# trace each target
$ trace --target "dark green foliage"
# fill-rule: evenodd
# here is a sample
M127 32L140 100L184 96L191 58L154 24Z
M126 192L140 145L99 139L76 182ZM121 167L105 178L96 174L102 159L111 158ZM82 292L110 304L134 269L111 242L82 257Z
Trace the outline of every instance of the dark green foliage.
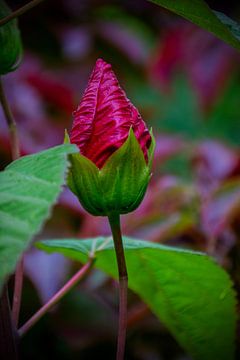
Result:
M15 70L18 66L20 64L22 52L22 47L20 33L17 24L17 20L12 20L0 27L0 75L2 75ZM12 12L10 10L3 0L1 0L0 7L0 19L4 18Z
M190 21L214 34L219 38L236 48L240 50L239 31L239 25L223 14L211 10L205 1L201 0L149 0L185 18Z

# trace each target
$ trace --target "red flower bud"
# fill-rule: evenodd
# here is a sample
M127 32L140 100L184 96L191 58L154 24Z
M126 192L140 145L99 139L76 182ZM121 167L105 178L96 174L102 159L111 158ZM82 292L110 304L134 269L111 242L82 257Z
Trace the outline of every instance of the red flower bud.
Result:
M74 120L70 138L71 143L76 144L80 151L80 153L92 161L99 169L102 168L106 161L115 151L121 147L128 137L131 126L143 152L147 164L148 162L148 152L151 142L151 136L146 126L137 109L131 103L124 92L119 85L118 81L109 64L100 59L98 59L81 102L74 114Z
M76 144L81 152L70 155L71 167L68 176L68 185L86 210L93 215L100 216L108 216L113 213L124 214L131 212L139 206L145 194L151 175L151 169L155 144L153 134L148 131L145 124L137 110L126 97L125 93L120 87L110 65L99 59L96 64L81 102L74 114L74 121L70 140L66 131L64 142Z

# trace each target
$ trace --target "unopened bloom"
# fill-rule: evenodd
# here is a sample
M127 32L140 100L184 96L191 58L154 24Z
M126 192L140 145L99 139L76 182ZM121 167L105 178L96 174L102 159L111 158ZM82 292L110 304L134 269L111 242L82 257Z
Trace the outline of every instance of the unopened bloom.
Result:
M73 114L74 118L73 125L70 136L70 142L77 145L79 149L79 154L70 155L72 165L69 178L69 185L71 189L78 197L85 209L94 215L108 215L112 212L125 213L132 211L139 205L145 193L150 177L150 172L154 143L153 137L148 130L138 111L131 103L119 85L116 77L109 64L100 59L98 59L89 81L87 88L77 109Z

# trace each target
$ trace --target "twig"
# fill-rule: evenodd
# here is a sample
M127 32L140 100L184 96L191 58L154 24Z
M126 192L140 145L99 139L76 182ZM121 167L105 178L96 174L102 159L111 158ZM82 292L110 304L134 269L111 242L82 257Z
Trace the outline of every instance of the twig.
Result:
M12 319L14 324L17 329L18 325L20 310L22 294L23 281L24 267L24 258L23 255L17 265L15 274L14 289L13 297L12 312Z
M11 147L12 157L14 161L16 159L20 157L19 143L17 131L16 123L15 121L9 105L5 94L1 78L0 76L0 102L2 106L6 119L9 129Z
M2 342L1 347L1 353L6 354L0 358L7 358L18 359L16 337L14 333L15 329L14 324L12 320L9 303L8 294L8 289L6 284L2 296L0 300L0 306L1 310L0 315L0 320L1 326L0 337ZM5 115L9 130L11 147L12 156L13 160L17 159L20 155L19 144L17 130L15 121L8 103L0 76L0 102L2 106ZM16 273L15 284L16 287L16 278L18 277L21 281L18 281L19 289L18 288L19 294L17 297L18 299L18 315L19 313L21 294L22 280L23 275L22 270ZM16 298L15 288L14 290L14 298Z
M123 245L120 224L120 216L117 214L113 214L108 217L113 237L116 255L119 275L119 317L118 334L117 353L116 360L124 360L125 345L126 339L127 315L127 298L128 280L127 269L126 265Z
M12 323L11 316L9 301L7 284L5 285L0 299L0 359L9 359L16 360L18 359L17 338L17 334L15 329Z
M20 154L19 142L16 124L15 120L12 113L5 94L2 82L0 77L0 100L5 115L9 130L10 139L12 156L13 160L19 158ZM14 290L13 301L13 308L12 312L13 322L17 328L20 309L22 289L23 277L23 273L24 261L22 257L17 266L15 276Z
M88 262L66 283L53 297L34 314L18 331L19 336L21 336L25 335L28 330L32 328L32 327L37 321L41 319L43 315L47 313L51 307L55 305L63 296L81 280L86 276L92 267L94 262L94 258L90 258Z
M33 0L31 1L22 7L18 9L2 19L0 19L0 26L2 26L4 25L13 19L25 13L26 12L39 4L45 0Z

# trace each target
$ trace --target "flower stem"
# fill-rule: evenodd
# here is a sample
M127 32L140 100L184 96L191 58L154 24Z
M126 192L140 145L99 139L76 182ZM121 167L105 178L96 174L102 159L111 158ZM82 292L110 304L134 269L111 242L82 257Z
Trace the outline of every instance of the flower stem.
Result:
M119 214L113 214L108 217L113 237L116 255L118 268L119 278L119 317L118 334L117 353L116 360L124 360L125 345L126 339L127 315L127 300L128 278L127 269L126 265L123 245L120 224L120 218Z
M34 7L41 3L41 2L45 0L33 0L31 1L20 8L13 12L7 16L0 20L0 26L2 26L4 25L13 19L23 14Z
M94 258L90 257L88 262L66 283L53 297L34 314L18 331L19 336L21 336L25 335L28 330L32 328L32 326L46 314L49 310L51 308L65 295L81 280L86 276L92 267L94 262Z

